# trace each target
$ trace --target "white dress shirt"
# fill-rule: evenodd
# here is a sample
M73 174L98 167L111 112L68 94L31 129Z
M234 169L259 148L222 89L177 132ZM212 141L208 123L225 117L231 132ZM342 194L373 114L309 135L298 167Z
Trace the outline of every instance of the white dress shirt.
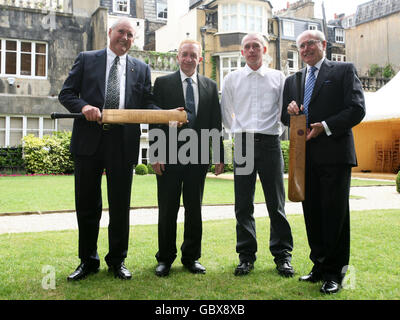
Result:
M227 75L224 81L223 85L221 105L222 111L222 118L224 127L233 133L250 132L272 135L281 135L283 131L282 124L280 121L282 106L282 97L285 79L284 74L280 71L268 68L263 65L256 71L252 70L247 64L245 67L232 72Z
M194 93L195 107L196 115L198 111L199 96L198 87L197 71L190 77L188 77L181 69L180 72L182 83L184 98L186 102L186 95L187 83L186 79L191 77L192 81L193 93Z
M320 69L322 64L325 59L325 57L318 62L314 65L316 69L314 72L315 78L316 79L317 79L319 72ZM328 135L326 136L330 136L332 134L328 126L325 121L321 121L322 125L324 126L325 132ZM309 69L312 67L308 65L307 66L306 75L305 84L307 80L307 79L309 75Z
M125 107L125 98L126 76L126 68L127 54L126 54L122 56L121 55L118 65L118 71L120 82L120 98L119 109L124 109ZM107 58L106 71L106 75L105 94L107 91L107 87L108 79L111 67L116 57L116 55L111 49L107 47Z

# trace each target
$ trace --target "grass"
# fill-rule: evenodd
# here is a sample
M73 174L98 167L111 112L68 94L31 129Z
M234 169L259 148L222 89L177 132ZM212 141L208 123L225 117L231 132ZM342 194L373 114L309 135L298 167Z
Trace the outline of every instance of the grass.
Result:
M72 272L79 262L77 258L77 230L66 231L12 234L0 234L0 299L31 300L112 300L116 299L155 300L265 300L273 299L292 300L355 300L400 299L400 261L398 236L400 232L400 210L384 210L356 212L351 213L351 224L352 230L350 270L348 288L333 296L324 296L319 293L320 284L301 283L297 280L298 276L308 273L312 267L308 257L309 251L302 215L292 215L288 217L292 228L294 241L293 262L296 272L295 278L286 279L278 275L268 249L269 219L263 218L256 218L259 249L254 271L248 277L234 277L233 272L238 260L235 250L235 223L234 219L204 222L202 256L200 260L207 268L207 275L192 275L181 266L179 254L172 268L170 276L166 278L158 278L153 274L156 263L154 256L157 250L157 225L136 226L132 227L130 237L130 247L126 264L133 274L132 280L126 281L115 279L108 273L103 259L100 272L80 282L70 283L66 281L67 275ZM107 229L101 229L99 239L99 254L102 260L108 251ZM54 289L44 289L42 283L50 285L45 266L50 266L55 273ZM183 234L183 225L179 223L177 247L179 248Z
M74 176L0 176L0 213L31 212L37 212L65 210L74 210ZM153 206L157 206L157 192L156 179L154 175L141 176L135 175L132 188L131 206L136 207ZM204 196L204 204L226 204L234 202L234 192L233 181L224 179L207 178ZM394 181L376 181L353 179L352 186L380 185L384 184L395 185ZM256 187L255 202L265 202L260 182L258 181ZM107 195L106 179L104 175L103 180L103 204L104 208L108 207ZM285 186L287 191L287 182L285 178Z

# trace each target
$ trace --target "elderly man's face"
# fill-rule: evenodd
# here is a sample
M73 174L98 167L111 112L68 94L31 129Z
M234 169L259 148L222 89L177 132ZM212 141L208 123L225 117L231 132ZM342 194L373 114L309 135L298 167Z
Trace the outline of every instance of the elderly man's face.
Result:
M298 40L299 46L299 50L301 59L308 65L313 66L319 61L323 58L326 47L326 41L322 41L315 37L310 34L306 33Z
M263 54L265 54L267 50L267 49L260 41L258 38L252 35L248 35L244 40L243 45L241 52L245 59L248 66L253 69L257 69L262 65L263 59Z
M110 40L110 48L116 55L121 56L127 53L134 41L135 31L130 23L126 21L122 21L113 29L110 28L108 33Z
M194 73L198 65L202 60L200 49L200 47L196 44L189 43L185 43L180 47L178 52L177 59L178 62L182 71L188 76L192 76Z

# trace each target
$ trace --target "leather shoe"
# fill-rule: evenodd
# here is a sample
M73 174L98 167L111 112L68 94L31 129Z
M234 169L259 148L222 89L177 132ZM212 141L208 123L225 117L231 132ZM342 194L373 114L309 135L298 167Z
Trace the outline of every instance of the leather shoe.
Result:
M329 280L324 282L320 290L321 293L328 294L332 294L336 293L341 289L341 285L335 281L331 280Z
M159 262L155 270L155 274L160 277L168 276L170 271L171 265L163 262Z
M236 276L240 276L249 274L254 268L254 264L252 262L244 261L242 262L240 262L238 266L236 268L234 274Z
M109 268L109 272L113 271L115 279L116 278L119 278L125 280L131 279L132 276L130 271L125 267L124 263L120 263L122 264L111 266Z
M319 273L311 271L308 275L302 276L299 278L299 282L300 281L315 283L321 281L322 281L322 275Z
M201 265L199 261L194 261L190 263L185 263L184 266L186 268L192 273L197 274L204 274L206 273L206 269L205 267Z
M281 276L288 277L293 277L294 274L294 270L290 262L288 261L277 261L276 264L276 268Z
M70 274L67 278L68 281L75 281L80 280L92 273L96 273L99 271L99 267L98 266L94 266L87 263L81 263L72 274Z

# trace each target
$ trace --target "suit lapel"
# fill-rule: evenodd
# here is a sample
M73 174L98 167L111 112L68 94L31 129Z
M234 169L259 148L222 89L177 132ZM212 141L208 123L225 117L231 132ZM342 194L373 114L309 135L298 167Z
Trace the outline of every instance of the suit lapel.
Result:
M314 87L312 96L310 102L311 103L315 98L318 94L319 90L321 89L322 85L332 69L332 66L327 59L325 59L321 66L320 70L319 70L317 79Z
M203 77L200 75L197 76L198 80L198 88L199 100L197 114L196 118L198 119L200 118L204 108L202 105L202 102L207 94L208 88L207 84Z
M96 54L96 69L94 70L98 70L99 73L97 78L99 91L100 91L102 101L105 101L105 87L106 71L107 57L107 53L106 49L103 49Z
M125 86L126 90L125 91L125 109L127 105L127 102L131 100L130 99L132 94L132 90L129 89L132 85L136 83L138 75L138 72L136 63L133 58L128 55L127 54L126 67L126 77L125 82L126 80Z

